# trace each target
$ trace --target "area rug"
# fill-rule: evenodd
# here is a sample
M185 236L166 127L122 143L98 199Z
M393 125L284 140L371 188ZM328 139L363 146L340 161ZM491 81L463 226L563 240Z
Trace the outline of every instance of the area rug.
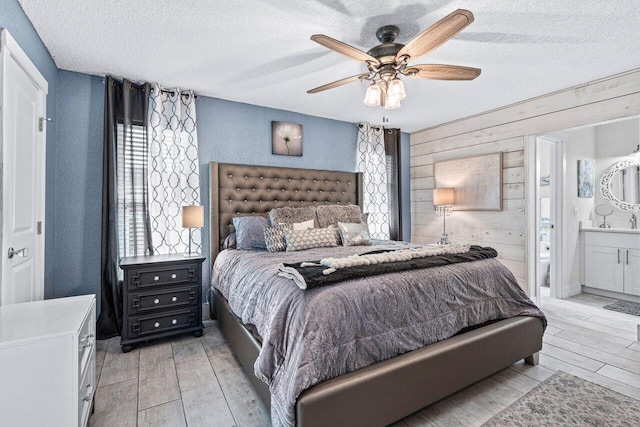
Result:
M485 427L561 426L640 426L640 401L626 396L580 378L558 371L483 425Z
M603 307L604 308L610 310L624 313L633 315L640 316L640 303L637 303L628 301L618 300L616 302Z

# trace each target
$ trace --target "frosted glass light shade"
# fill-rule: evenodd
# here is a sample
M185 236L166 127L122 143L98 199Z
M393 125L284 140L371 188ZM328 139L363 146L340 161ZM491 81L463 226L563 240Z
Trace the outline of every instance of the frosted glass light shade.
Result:
M204 206L192 205L190 206L182 206L182 228L200 228L204 227Z
M377 84L373 84L369 86L366 92L364 103L369 106L380 106L381 88Z
M453 188L437 188L433 190L433 202L435 206L449 206L454 205L455 199L455 192Z
M406 95L403 83L400 79L397 78L388 83L388 87L387 94L390 98L393 97L398 99L398 104L401 100L405 99Z
M399 98L388 95L386 96L384 108L388 110L395 109L399 108L401 106Z

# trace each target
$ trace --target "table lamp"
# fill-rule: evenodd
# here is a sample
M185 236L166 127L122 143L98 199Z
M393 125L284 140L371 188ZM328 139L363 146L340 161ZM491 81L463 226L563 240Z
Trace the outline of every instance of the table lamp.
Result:
M189 252L184 256L192 256L191 246L192 238L192 228L200 228L204 227L204 207L199 205L192 205L188 206L182 206L182 228L189 228ZM198 255L197 253L194 255Z
M444 245L449 244L448 237L446 231L446 216L451 215L452 211L452 207L455 203L455 192L453 188L437 188L433 190L433 200L437 213L443 217L443 232L440 240L437 244Z

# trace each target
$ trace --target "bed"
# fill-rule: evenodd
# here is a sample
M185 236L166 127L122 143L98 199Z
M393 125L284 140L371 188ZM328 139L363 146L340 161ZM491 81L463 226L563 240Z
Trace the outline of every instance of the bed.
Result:
M492 322L444 340L335 377L306 388L295 400L295 426L358 426L387 425L500 370L521 359L531 364L537 364L538 352L541 348L544 325L542 318L529 316L518 316ZM212 162L210 166L210 229L212 265L224 240L231 231L230 225L233 217L240 215L263 215L275 207L327 204L362 204L362 175L355 173L228 164ZM254 365L260 356L261 344L252 329L242 323L220 291L211 288L209 292L211 316L218 319L220 326L252 384L265 404L270 407L271 393L267 385L254 375Z

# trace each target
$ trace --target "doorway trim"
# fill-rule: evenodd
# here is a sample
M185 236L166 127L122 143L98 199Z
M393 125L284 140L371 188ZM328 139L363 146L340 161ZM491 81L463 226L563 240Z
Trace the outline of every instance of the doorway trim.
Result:
M538 149L537 138L545 138L553 143L551 153L551 166L553 178L550 183L551 187L553 230L551 240L551 297L558 298L565 298L569 296L568 291L563 284L566 283L566 271L564 263L564 255L566 251L566 216L564 199L566 188L566 139L559 131L528 136L525 147L525 158L527 185L525 189L526 195L527 229L527 278L529 285L530 295L540 298L540 291L536 274L537 268L540 262L539 235L539 223L540 211L538 203L540 189L538 163Z

